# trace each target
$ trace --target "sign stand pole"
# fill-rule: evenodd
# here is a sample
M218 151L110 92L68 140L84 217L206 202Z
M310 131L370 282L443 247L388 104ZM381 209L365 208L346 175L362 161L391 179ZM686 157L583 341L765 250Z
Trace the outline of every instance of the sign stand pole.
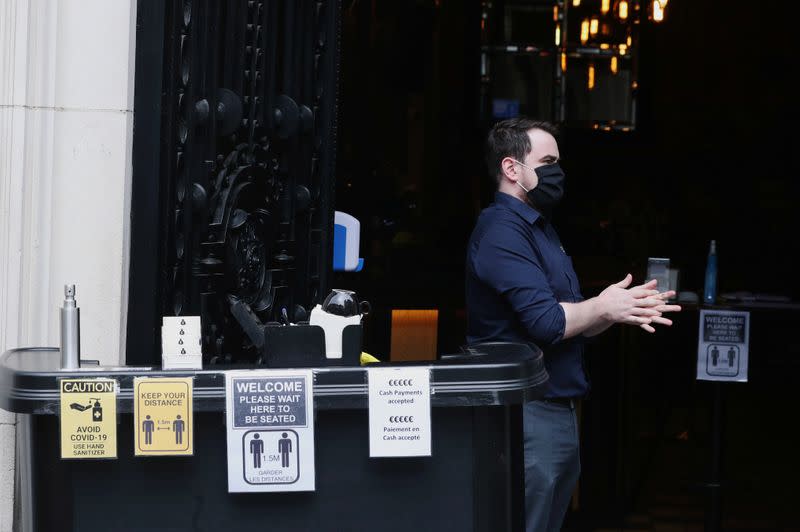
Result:
M712 381L712 396L710 462L709 477L706 487L708 491L708 500L705 529L706 532L717 532L721 530L722 513L721 502L721 460L723 421L723 390L721 381Z

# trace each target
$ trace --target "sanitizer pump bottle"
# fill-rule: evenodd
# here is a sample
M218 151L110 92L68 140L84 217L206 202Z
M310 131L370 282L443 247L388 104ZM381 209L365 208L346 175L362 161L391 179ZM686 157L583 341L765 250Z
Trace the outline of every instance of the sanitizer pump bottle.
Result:
M65 298L63 306L60 310L61 326L61 365L62 369L66 369L75 370L80 368L80 310L77 306L75 296L75 285L65 285Z
M716 244L715 240L711 240L707 261L705 273L704 295L703 300L705 304L712 304L716 302L717 288L717 261Z

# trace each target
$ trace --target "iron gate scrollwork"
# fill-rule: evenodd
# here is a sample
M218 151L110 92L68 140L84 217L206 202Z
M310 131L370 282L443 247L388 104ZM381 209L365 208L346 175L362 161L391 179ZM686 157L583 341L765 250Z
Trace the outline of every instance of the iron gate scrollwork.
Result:
M161 315L201 315L204 364L260 363L259 339L252 324L274 321L302 321L327 288L331 257L340 12L339 1L293 0L173 1L163 5L154 17L152 6L141 11L138 25L163 23L161 65L154 65L137 49L137 75L159 67L160 90L157 198L159 218L157 225L158 260L155 306L149 321L141 305L129 309L128 357L152 363L160 360L157 333ZM135 121L131 300L143 295L135 291L147 285L135 268L147 260L135 255L137 241L148 237L144 222L137 222L137 200L146 196L135 180L144 178L136 162L155 155L143 152ZM150 328L156 332L150 360L130 351L143 345L131 337ZM137 78L137 103L145 100L138 93L148 90ZM136 121L143 111L136 107Z

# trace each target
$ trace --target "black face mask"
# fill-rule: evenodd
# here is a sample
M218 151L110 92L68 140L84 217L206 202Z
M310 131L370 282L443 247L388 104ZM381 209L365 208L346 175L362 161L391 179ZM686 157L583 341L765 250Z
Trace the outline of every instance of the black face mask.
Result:
M535 188L528 190L521 186L526 192L527 197L532 206L547 218L551 218L553 211L558 205L563 198L565 187L565 174L558 163L554 163L541 166L534 169L538 179L538 184Z

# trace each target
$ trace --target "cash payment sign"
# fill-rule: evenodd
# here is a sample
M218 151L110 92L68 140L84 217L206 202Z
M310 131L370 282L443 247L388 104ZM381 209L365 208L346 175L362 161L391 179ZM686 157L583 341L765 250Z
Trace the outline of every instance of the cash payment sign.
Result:
M410 368L390 367L388 368L368 368L369 430L370 457L431 456L431 405L430 368Z
M60 415L61 459L105 459L117 457L117 419L116 404L118 385L115 379L61 379L60 384Z
M154 378L140 377L134 379L134 412L135 456L178 455L193 455L193 377L173 378Z

